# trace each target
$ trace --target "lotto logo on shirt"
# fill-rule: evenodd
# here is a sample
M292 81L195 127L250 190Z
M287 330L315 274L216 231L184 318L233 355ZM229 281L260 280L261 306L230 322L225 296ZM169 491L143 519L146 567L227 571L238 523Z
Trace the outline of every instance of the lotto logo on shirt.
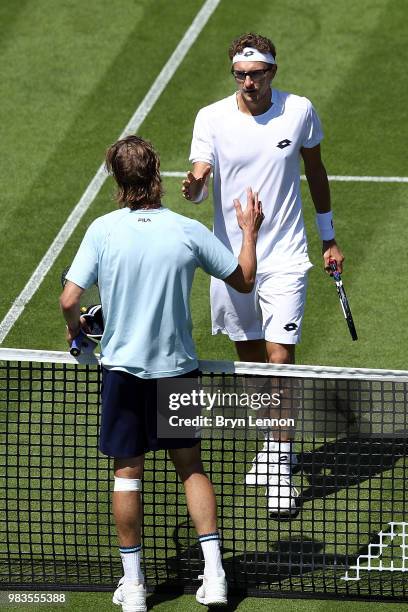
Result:
M276 144L277 148L283 149L289 146L292 142L292 141L288 139L283 139L285 140L281 140L277 145Z

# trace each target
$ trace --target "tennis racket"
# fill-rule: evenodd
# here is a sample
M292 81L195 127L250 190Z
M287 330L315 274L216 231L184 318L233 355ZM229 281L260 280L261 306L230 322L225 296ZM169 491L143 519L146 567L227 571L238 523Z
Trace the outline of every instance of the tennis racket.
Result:
M333 259L329 259L329 265L333 278L335 282L337 291L339 298L341 307L345 318L353 341L356 341L358 338L353 319L350 307L340 274L337 268L337 262Z
M85 290L81 297L82 304L81 309L81 317L85 318L88 327L90 331L86 335L82 329L71 343L70 354L76 357L82 353L89 353L93 352L102 336L104 329L103 315L100 296L98 287L96 284ZM66 276L69 270L69 266L63 270L61 277L61 284L64 289L67 280Z

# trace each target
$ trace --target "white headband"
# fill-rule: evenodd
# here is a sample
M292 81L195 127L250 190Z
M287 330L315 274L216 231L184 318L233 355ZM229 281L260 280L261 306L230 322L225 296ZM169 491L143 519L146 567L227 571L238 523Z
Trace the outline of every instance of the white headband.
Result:
M264 62L270 64L276 64L274 56L270 53L263 53L254 48L250 47L247 47L243 49L242 53L238 53L233 57L232 62L233 64L237 62L252 61L259 61Z

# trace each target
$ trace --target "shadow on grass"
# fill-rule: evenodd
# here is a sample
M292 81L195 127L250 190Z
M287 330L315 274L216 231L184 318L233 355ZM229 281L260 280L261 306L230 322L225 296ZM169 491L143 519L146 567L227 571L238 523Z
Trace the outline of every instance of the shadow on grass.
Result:
M184 590L180 589L179 591L156 592L148 595L147 602L147 609L149 610L160 604L175 600L179 597L186 594ZM222 610L228 612L232 612L236 610L241 602L246 598L246 595L233 595L228 597L228 605L223 607L222 606ZM193 593L187 593L195 598Z
M407 455L407 440L402 438L394 438L390 439L373 437L367 438L353 437L331 442L327 442L312 452L303 453L298 457L300 466L310 485L302 494L303 501L325 497L346 488L358 485L393 468L400 458Z
M266 552L243 552L234 555L234 550L224 549L224 566L228 580L230 600L227 610L235 610L241 601L249 596L272 597L293 596L302 597L304 593L313 593L317 596L334 597L338 594L355 598L367 596L385 600L402 597L405 588L397 576L375 574L367 577L368 583L343 581L345 574L361 555L368 555L370 544L379 543L379 533L375 530L367 535L367 543L352 550L354 554L329 553L325 548L325 542L303 536L291 539L281 539L274 543L274 550ZM177 577L179 581L176 588L173 578L161 584L149 598L151 605L186 594L194 594L200 583L197 579L197 573L202 564L200 547L195 543L186 548L193 526L186 521L177 526L173 533L173 538L178 549L176 557L170 558L164 562L162 570L169 576ZM384 533L388 527L383 523Z

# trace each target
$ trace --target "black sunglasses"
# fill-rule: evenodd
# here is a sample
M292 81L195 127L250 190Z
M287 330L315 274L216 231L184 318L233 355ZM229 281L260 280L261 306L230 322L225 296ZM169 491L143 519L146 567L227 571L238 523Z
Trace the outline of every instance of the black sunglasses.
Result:
M243 71L239 71L232 69L231 73L237 81L245 81L246 77L249 76L250 80L255 82L263 79L265 75L272 68L267 68L269 69L264 69L251 71L247 72Z

